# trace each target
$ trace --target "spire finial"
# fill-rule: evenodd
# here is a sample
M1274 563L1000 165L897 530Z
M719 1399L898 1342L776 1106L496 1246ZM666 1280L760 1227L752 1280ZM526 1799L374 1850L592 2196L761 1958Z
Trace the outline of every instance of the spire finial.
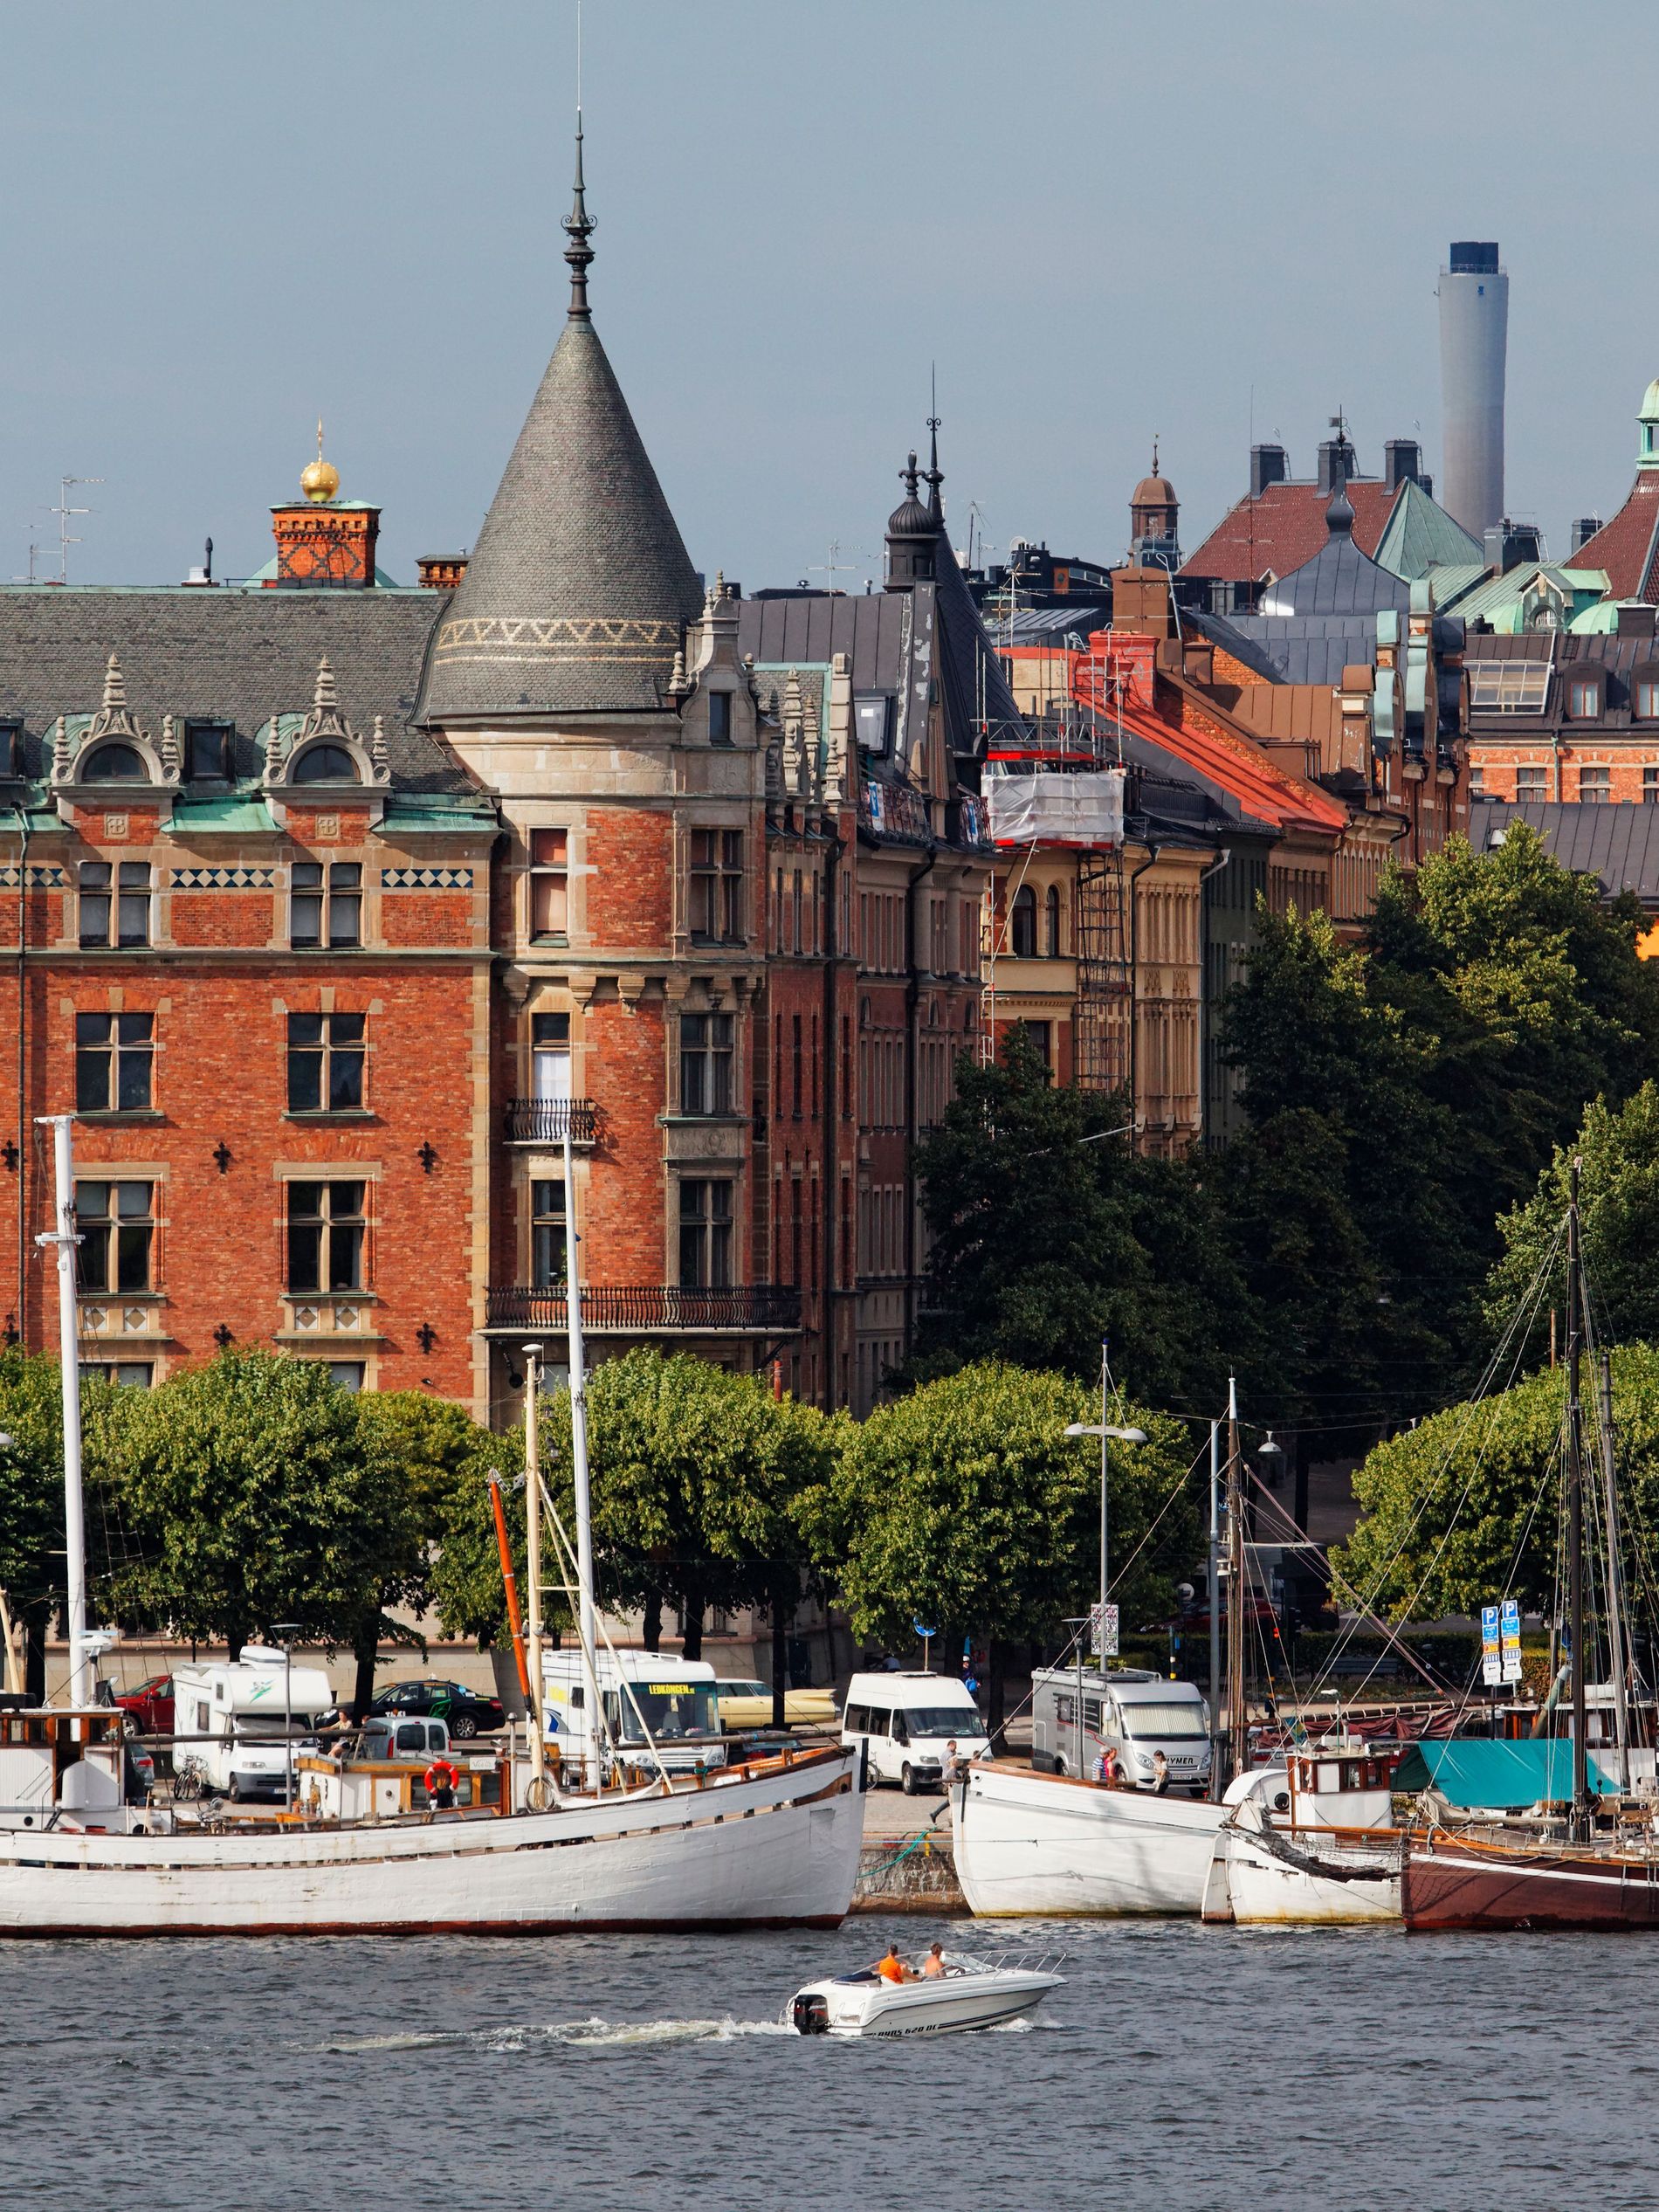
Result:
M930 465L923 478L930 486L929 509L937 520L941 514L940 487L942 483L942 472L939 469L937 433L941 423L937 412L936 365L930 373L931 410L927 422L930 436Z
M1158 433L1154 433L1153 448L1151 473L1155 479L1160 473L1160 438Z
M908 454L906 465L900 471L901 480L905 486L908 497L912 500L916 498L919 474L916 452L913 449Z
M597 226L586 211L583 162L583 134L581 108L578 105L575 140L575 167L572 210L562 224L569 242L563 255L571 270L571 293L568 314L571 320L589 320L589 309L587 293L587 271L595 257L589 242Z

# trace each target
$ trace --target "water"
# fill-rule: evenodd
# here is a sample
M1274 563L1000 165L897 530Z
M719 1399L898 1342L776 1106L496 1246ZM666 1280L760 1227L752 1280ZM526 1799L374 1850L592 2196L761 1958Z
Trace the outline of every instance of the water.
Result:
M886 2212L919 2206L1013 2212L1062 2204L1356 2212L1392 2205L1540 2212L1651 2205L1658 1945L1638 1937L1405 1937L1394 1931L1231 1931L1179 1923L895 1924L872 1918L830 1936L465 1940L0 1945L0 2206L98 2212L399 2212L431 2204L459 2211ZM801 2038L777 2027L777 2009L802 1980L874 1958L892 1933L905 1947L1064 1944L1069 1980L1030 2023L969 2036L869 2044Z

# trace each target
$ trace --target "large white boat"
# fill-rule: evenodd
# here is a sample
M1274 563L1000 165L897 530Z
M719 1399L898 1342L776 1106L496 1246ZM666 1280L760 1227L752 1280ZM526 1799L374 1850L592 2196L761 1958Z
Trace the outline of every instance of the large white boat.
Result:
M970 1907L976 1917L1200 1913L1225 1811L1222 1805L1174 1795L1113 1788L1076 1777L1042 1774L1005 1760L975 1762L952 1795L956 1873Z
M1334 1740L1287 1754L1284 1769L1245 1776L1228 1792L1226 1819L1217 1836L1215 1865L1204 1898L1204 1918L1245 1925L1400 1923L1401 1915L1401 1836L1394 1822L1389 1781L1398 1757L1362 1743Z

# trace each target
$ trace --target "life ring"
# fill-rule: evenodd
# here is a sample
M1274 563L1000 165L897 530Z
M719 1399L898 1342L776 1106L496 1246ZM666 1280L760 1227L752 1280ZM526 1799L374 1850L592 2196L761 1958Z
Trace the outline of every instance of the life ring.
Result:
M448 1760L436 1759L428 1766L423 1777L424 1785L429 1795L434 1795L440 1785L445 1786L452 1792L458 1788L460 1777L458 1771Z

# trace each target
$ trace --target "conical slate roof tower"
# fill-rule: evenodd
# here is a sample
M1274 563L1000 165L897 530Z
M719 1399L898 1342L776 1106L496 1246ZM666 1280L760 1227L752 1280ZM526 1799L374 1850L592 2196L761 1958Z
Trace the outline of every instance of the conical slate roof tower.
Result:
M685 624L700 613L704 593L591 318L586 291L594 224L586 213L579 119L574 207L565 224L572 280L568 316L454 597L437 628L423 690L419 719L436 725L485 723L563 713L651 712L662 706Z

